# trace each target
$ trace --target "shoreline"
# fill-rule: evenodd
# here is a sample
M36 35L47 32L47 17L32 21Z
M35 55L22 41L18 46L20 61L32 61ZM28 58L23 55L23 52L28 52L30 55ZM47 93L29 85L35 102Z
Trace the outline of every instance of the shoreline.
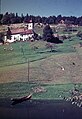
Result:
M70 83L72 84L42 84L23 82L11 82L13 83L0 84L0 98L2 99L6 98L4 99L9 98L7 99L16 98L20 98L25 96L29 96L27 95L32 94L32 99L38 99L36 100L40 99L47 100L45 99L50 100L54 100L52 99L57 100L61 100L66 98L66 99L70 97L71 97L71 93L74 88L74 84ZM81 93L82 91L82 84L77 84L76 87Z

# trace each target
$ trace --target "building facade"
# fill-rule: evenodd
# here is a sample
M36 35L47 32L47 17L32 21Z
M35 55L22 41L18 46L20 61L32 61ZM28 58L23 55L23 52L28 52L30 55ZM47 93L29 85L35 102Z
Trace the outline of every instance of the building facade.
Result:
M4 40L6 42L12 43L13 42L18 41L22 41L20 40L24 41L29 39L32 38L33 34L33 24L31 19L29 22L30 23L25 23L23 28L17 28L13 29L15 28L11 29L11 39L9 39L7 38L7 34L5 35Z

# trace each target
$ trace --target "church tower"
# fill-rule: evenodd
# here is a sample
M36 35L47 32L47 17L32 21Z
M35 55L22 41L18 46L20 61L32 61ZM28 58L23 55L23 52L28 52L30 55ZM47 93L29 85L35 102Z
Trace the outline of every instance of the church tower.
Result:
M33 25L32 20L30 20L27 26L28 26L28 30L33 30Z

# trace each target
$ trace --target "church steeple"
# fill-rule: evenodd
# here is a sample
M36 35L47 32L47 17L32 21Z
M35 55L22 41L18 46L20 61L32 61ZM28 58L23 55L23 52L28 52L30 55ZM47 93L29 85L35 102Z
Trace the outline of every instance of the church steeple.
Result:
M33 25L32 20L29 20L28 27L29 30L33 30Z

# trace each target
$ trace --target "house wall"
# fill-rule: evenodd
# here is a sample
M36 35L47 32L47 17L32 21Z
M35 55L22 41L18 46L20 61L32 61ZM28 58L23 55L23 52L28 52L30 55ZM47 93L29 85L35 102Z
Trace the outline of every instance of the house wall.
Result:
M15 31L13 35L11 35L11 40L7 39L7 36L4 37L4 40L8 42L20 41L21 38L23 41L24 41L30 38L32 38L33 34L32 33L23 35L19 34L22 32L20 30L20 33L16 33L15 35ZM32 30L33 28L33 23L31 22L26 25L28 26L27 30ZM18 32L18 31L17 30L17 32ZM24 31L23 30L23 32L24 32Z
M27 34L29 35L25 34L27 35L15 34L13 35L11 35L11 40L7 39L7 36L4 37L5 41L8 42L12 43L12 42L16 41L20 41L22 38L22 41L24 41L30 38L32 38L33 34Z
M11 35L11 40L16 41L16 40L20 41L20 34L13 34L15 35Z
M24 41L28 39L29 37L29 35L20 35L20 41L22 38L22 41Z
M33 34L27 34L29 35L24 35L19 37L23 39L23 41L24 41L30 38L32 38Z
M33 29L33 23L29 23L28 26L29 31L30 30Z

